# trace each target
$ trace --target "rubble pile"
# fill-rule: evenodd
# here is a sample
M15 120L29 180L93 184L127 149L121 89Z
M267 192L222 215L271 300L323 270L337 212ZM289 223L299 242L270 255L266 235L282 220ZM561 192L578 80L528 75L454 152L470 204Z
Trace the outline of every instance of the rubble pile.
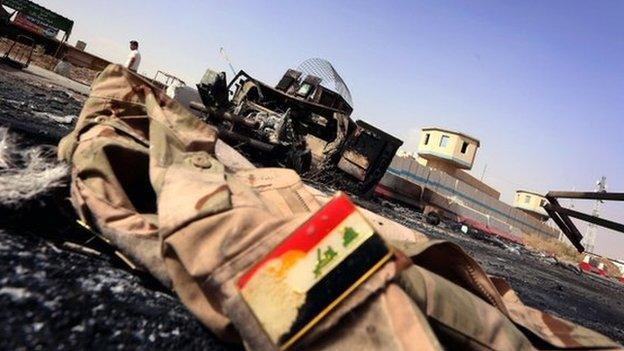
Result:
M86 85L90 85L97 76L98 72L87 68L81 67L72 66L70 70L70 74L69 78L78 82L82 83Z

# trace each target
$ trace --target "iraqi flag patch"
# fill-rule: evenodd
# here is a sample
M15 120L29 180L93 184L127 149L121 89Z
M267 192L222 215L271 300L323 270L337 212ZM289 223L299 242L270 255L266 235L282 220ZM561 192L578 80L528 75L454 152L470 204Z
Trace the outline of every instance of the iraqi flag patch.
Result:
M284 350L291 346L372 274L391 258L392 252L371 225L344 194L340 193L329 202L283 241L279 245L239 278L237 284L242 296L265 331L278 348Z

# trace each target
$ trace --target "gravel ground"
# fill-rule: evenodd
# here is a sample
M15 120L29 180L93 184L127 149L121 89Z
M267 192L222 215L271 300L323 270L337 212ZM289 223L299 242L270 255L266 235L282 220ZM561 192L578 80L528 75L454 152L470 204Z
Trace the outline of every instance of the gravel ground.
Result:
M55 200L45 199L18 213L0 210L0 322L0 349L81 349L86 348L119 349L177 349L182 348L219 350L234 348L221 343L190 314L178 300L151 280L130 273L111 257L80 254L63 247L64 238L81 237L78 229L58 211L66 206L66 201L56 206ZM526 304L552 313L601 332L624 344L624 285L579 272L576 268L518 246L478 232L462 233L455 223L444 223L435 228L422 222L420 213L398 204L377 199L367 200L355 198L359 205L398 221L433 238L450 240L460 245L483 265L488 273L506 278ZM34 76L28 77L0 66L0 126L7 126L23 137L26 143L56 143L60 137L70 131L85 96L67 90Z

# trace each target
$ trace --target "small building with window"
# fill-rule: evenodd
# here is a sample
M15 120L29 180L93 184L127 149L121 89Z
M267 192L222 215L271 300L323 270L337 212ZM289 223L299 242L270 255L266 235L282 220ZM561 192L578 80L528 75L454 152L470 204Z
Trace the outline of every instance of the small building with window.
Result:
M524 190L517 190L514 200L514 207L522 210L528 214L542 221L546 221L549 217L543 206L547 203L547 199L542 195L538 193Z
M499 199L501 194L496 190L466 172L472 168L476 156L477 150L480 146L480 141L477 139L464 133L443 128L437 127L426 127L421 129L420 141L418 147L418 162L423 165L446 173L484 192L494 198Z
M421 130L421 136L418 151L419 156L429 161L431 167L435 163L447 163L454 168L466 169L468 170L472 168L477 150L480 146L480 140L463 133L436 127L426 127Z

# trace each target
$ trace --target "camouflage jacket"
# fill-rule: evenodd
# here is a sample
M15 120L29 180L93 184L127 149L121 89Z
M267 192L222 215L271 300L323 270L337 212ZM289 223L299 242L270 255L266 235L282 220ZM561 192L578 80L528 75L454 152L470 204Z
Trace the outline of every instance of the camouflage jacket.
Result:
M110 65L96 79L74 130L60 142L59 158L72 164L71 199L79 217L107 237L138 264L146 268L165 285L171 287L198 319L224 340L244 343L250 349L294 348L348 350L355 349L415 350L460 349L516 350L521 349L620 349L618 345L603 335L524 305L504 281L486 275L482 268L456 245L441 241L431 241L419 233L365 211L374 228L393 248L395 254L292 345L276 344L267 331L271 330L278 336L293 325L293 315L275 315L268 326L260 324L243 299L237 282L243 274L300 226L328 200L325 195L302 184L296 173L285 169L256 169L237 153L219 141L214 129L196 118L143 79L118 65ZM289 303L277 294L261 297L267 306Z

